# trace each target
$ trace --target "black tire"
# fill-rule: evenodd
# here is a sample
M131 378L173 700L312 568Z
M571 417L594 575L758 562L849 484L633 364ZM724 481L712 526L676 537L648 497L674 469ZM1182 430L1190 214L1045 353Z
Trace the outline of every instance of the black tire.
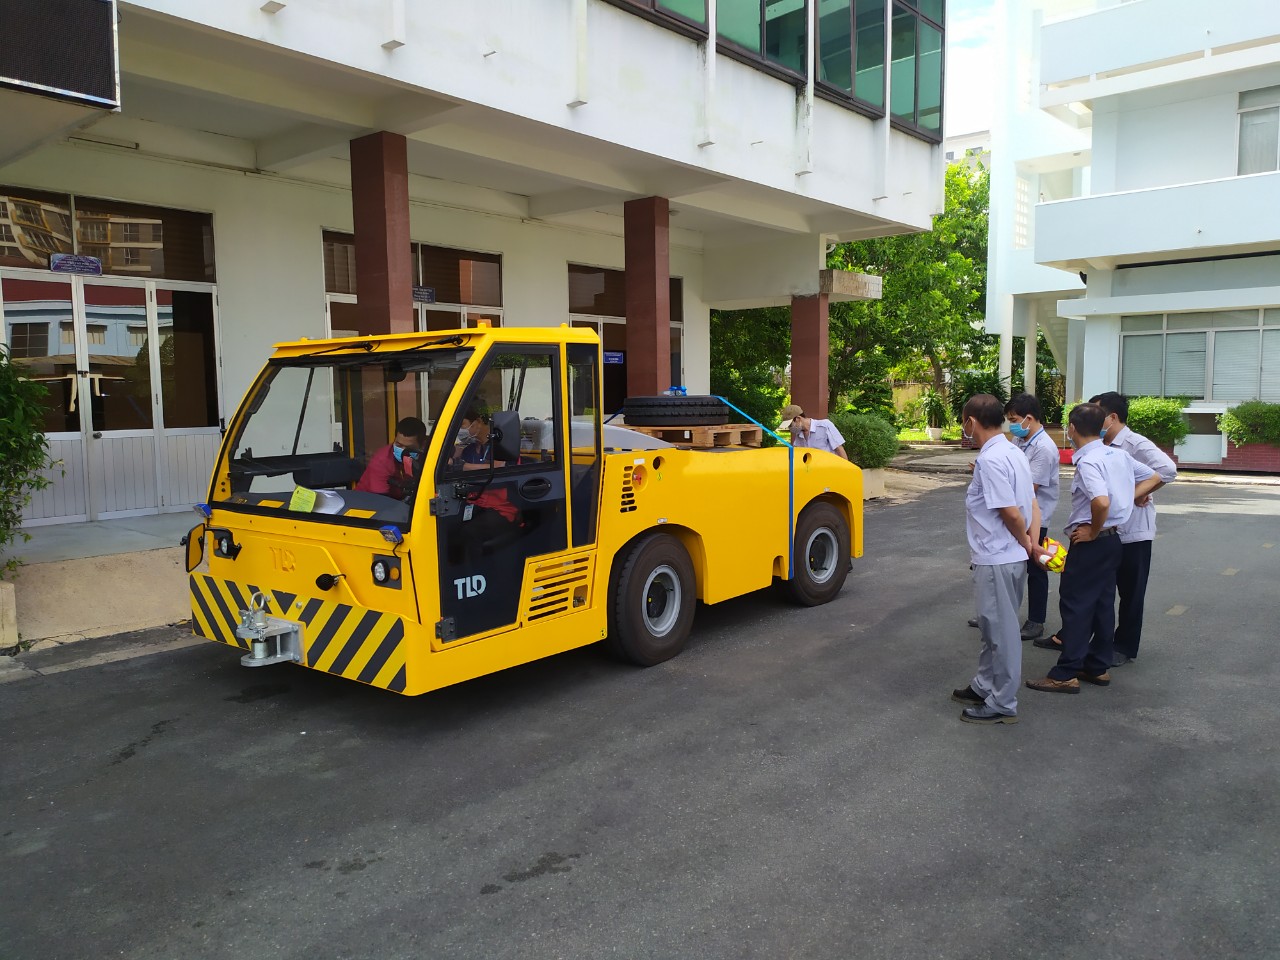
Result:
M641 666L652 666L676 656L684 647L692 627L696 604L696 580L694 568L686 550L676 538L666 534L652 533L643 537L616 558L609 599L607 645L616 656Z
M795 567L793 579L784 582L785 592L792 601L802 606L814 606L826 603L835 598L842 588L850 568L851 542L850 532L844 513L830 503L816 502L808 505L801 513L796 524L794 544Z
M624 403L624 414L626 423L637 426L698 425L722 425L730 422L730 410L720 399L709 396L696 396L678 397L657 396L653 397L627 397Z

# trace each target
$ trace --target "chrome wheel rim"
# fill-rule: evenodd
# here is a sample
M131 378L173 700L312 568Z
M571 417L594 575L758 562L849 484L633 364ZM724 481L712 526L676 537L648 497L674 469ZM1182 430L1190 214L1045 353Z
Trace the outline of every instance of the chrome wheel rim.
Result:
M822 527L812 533L805 546L806 563L810 579L816 584L825 584L834 577L838 568L839 556L839 542L833 530L828 527Z
M649 633L658 637L664 636L672 630L679 618L682 596L682 589L679 577L673 567L663 564L651 571L645 582L642 598L644 623Z

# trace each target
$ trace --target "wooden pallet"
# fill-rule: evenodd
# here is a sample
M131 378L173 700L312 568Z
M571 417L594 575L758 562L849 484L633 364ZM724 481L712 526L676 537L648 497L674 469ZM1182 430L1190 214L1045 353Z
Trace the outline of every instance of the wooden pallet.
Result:
M763 439L763 428L750 424L730 424L714 426L684 426L680 425L662 426L640 426L627 424L626 428L670 443L700 448L735 446L760 447Z

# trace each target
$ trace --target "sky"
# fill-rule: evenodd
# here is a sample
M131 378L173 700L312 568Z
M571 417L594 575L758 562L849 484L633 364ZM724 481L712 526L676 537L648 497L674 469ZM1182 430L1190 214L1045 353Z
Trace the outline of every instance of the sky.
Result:
M946 29L947 51L944 104L944 134L952 136L990 128L994 83L994 40L995 29L994 0L948 0Z

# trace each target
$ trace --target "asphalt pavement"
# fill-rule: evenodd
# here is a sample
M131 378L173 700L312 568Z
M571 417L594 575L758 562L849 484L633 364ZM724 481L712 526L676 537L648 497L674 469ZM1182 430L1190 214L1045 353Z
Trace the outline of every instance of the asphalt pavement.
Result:
M178 633L161 631L19 657L23 678L1 684L0 955L4 960L338 958L1030 958L1158 960L1276 957L1280 952L1280 798L1277 773L1280 590L1280 488L1178 483L1159 493L1160 523L1141 659L1113 672L1113 686L1066 697L1023 690L1018 726L963 725L949 692L970 680L978 651L963 530L961 476L915 498L868 505L865 553L836 602L807 610L787 606L770 592L699 610L690 647L674 661L643 671L585 649L411 700L291 666L246 670L232 651L208 643L169 648ZM1042 676L1053 655L1026 645L1023 676Z

